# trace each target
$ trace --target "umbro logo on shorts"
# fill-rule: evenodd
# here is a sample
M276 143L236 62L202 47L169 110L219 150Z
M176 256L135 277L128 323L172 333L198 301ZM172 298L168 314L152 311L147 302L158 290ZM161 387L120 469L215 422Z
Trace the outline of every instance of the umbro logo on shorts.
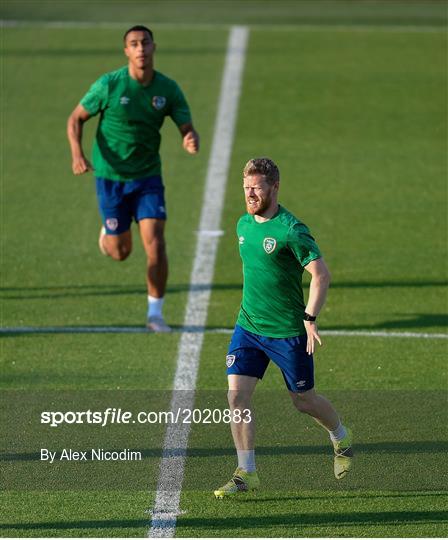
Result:
M231 367L234 364L236 357L235 355L227 355L226 358L226 365L227 367Z

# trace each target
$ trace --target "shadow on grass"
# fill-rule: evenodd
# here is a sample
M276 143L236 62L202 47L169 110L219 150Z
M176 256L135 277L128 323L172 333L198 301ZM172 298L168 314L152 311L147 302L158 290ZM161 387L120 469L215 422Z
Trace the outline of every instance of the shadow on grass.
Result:
M371 443L356 443L356 453L408 454L419 454L448 452L448 441L424 441L396 442L387 441ZM256 451L258 455L276 456L285 455L319 455L332 454L332 447L329 444L325 445L289 446L259 446ZM186 456L190 458L200 458L226 456L234 456L236 450L232 447L225 448L191 448L187 450L180 448L167 449L166 455L173 456ZM40 452L18 453L4 453L0 453L0 461L40 461ZM133 451L141 452L142 458L159 458L162 454L162 448L133 448ZM105 450L118 451L115 448Z
M80 297L84 296L89 297L142 295L146 295L146 289L144 284L140 285L125 286L121 285L85 285L38 287L7 287L0 289L0 292L5 300L30 300ZM176 294L190 291L190 288L195 291L214 290L242 290L242 284L224 284L220 285L198 284L191 286L188 284L172 284L167 287L167 294Z
M146 334L157 337L151 333L139 322L134 325L117 323L113 325L77 325L30 327L8 327L0 328L0 337L15 337L19 335L23 337L39 335L64 334ZM415 329L444 328L448 326L448 315L442 314L420 314L420 315L401 320L391 321L386 321L373 325L331 325L322 327L322 336L327 331L338 331L342 332L359 331L367 332L372 331L383 331L394 330L403 331ZM214 333L231 334L235 326L218 326L214 325L198 326L191 325L187 326L171 324L173 334L186 332L191 333Z
M182 517L177 522L178 529L184 527L230 529L256 529L277 526L287 527L291 526L298 527L322 525L352 526L361 525L395 525L399 523L416 523L439 524L448 520L448 511L395 511L394 512L332 513L333 512L323 513L291 514L247 516L222 518ZM53 530L118 528L123 529L149 526L148 520L140 519L128 520L106 520L64 521L24 523L8 523L0 524L0 529L13 529L32 530L49 529ZM215 504L222 504L220 501Z
M19 57L27 57L29 60L36 57L47 57L51 58L64 57L104 57L117 58L118 62L122 60L120 53L119 48L102 49L74 48L67 49L61 48L56 49L44 48L39 49L37 48L31 51L20 49L7 49L3 52L4 56ZM173 55L178 56L198 55L202 56L207 54L224 55L226 51L225 47L211 47L207 46L201 47L190 47L186 46L185 48L179 48L169 47L163 48L157 53L161 58L165 55L169 56Z
M118 323L114 325L78 325L30 327L10 327L0 328L0 337L28 337L38 335L67 334L146 334L154 339L167 337L167 334L154 334L148 331L142 323L134 325ZM172 331L171 334L176 334L185 332L192 333L215 333L232 334L234 327L226 327L210 325L205 326L198 326L192 325L186 326L171 324Z
M4 287L0 289L6 299L38 299L89 296L117 296L122 295L145 294L146 290L143 284L126 286L120 284L114 285L93 284L89 285L71 285L32 287ZM444 286L448 285L447 280L403 280L401 281L385 281L371 282L367 281L337 282L331 283L331 289L396 288L414 287L419 288ZM242 290L242 283L216 283L212 285L206 284L198 284L193 286L193 290L201 291L206 290ZM168 284L167 293L172 294L190 291L190 284Z
M448 452L448 441L423 441L401 442L385 442L365 443L357 443L355 449L357 454L366 453L408 454L435 453ZM284 455L319 455L332 454L334 449L328 444L324 445L288 446L257 446L257 455L277 456ZM187 455L189 457L202 457L235 455L235 451L233 447L221 449L220 448L202 449L189 448Z
M225 518L197 518L181 517L177 523L177 528L187 527L204 528L235 529L254 529L276 526L286 527L290 526L299 527L320 525L325 526L383 525L397 525L397 523L428 523L437 524L448 520L448 512L442 511L396 511L391 512L335 513L331 512L320 514L316 513L304 514L289 514L254 516L248 516Z
M48 530L89 529L119 528L124 529L128 528L149 527L149 519L130 519L128 520L96 520L74 521L65 521L25 523L8 523L0 524L0 529L12 529L33 530L50 529Z
M411 491L407 493L400 492L394 493L364 493L359 491L355 493L344 493L338 492L336 496L340 499L376 499L399 498L407 498L412 499L424 497L429 497L433 498L438 497L448 497L448 492L433 491L421 492ZM331 498L327 495L302 495L299 493L296 495L283 495L281 492L273 498L269 496L265 497L261 494L256 496L246 496L238 501L238 502L243 504L256 502L256 501L269 502L289 501L314 500L323 500L327 501Z
M401 314L405 318L391 321L384 321L371 325L331 325L321 328L325 330L397 330L420 328L445 327L448 325L448 315L444 314L438 314L431 313L427 314Z
M145 286L99 285L71 285L73 286L32 287L28 288L18 287L7 287L0 290L3 295L4 300L40 300L87 297L127 296L134 295L145 296L146 292ZM425 329L448 326L448 315L444 314L424 313L413 314L403 313L397 313L395 320L387 320L372 324L363 324L359 325L349 324L340 324L325 326L321 329L330 331L355 330L398 330ZM108 326L86 326L54 327L50 329L41 328L31 329L27 332L17 331L8 331L8 327L2 331L2 335L11 336L20 333L85 333L93 333L144 332L143 328L139 330L130 325L117 324ZM446 280L435 281L369 282L343 282L332 284L332 289L345 288L354 288L423 287L435 287L447 285ZM191 287L187 284L170 284L167 290L169 295L189 292L191 290L199 292L206 290L219 291L242 290L242 284L198 284ZM204 332L204 327L192 327L173 326L174 331ZM206 326L205 331L222 330L215 326ZM225 329L232 330L233 326ZM139 321L136 326L140 325Z

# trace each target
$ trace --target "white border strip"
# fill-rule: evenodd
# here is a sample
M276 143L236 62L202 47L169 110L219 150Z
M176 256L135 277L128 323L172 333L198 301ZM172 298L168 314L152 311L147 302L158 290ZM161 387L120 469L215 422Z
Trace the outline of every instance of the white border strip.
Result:
M199 231L214 231L219 230L224 199L242 81L242 77L249 32L248 27L234 26L230 31L211 151L208 167ZM198 288L199 284L212 284L219 236L199 234L197 241L184 322L185 327L193 327L200 330L194 333L183 332L180 341L170 410L181 408L194 409L194 395L210 295L212 287ZM174 537L177 518L180 512L179 506L190 426L190 424L168 424L166 432L151 526L147 537L168 538Z
M307 32L327 32L331 31L340 32L385 32L446 33L447 27L443 24L434 26L426 25L370 24L364 24L274 24L249 24L248 27L252 30L282 32L302 31ZM97 28L106 30L123 29L132 26L134 22L68 21L49 21L5 19L0 19L0 27L7 28L41 28L84 29ZM229 24L211 23L173 23L153 22L152 28L183 30L193 29L200 30L227 30L233 26Z
M437 26L431 25L381 25L365 23L352 25L348 24L280 24L270 23L272 24L251 24L247 26L252 30L259 31L293 31L326 32L330 31L343 32L388 32L395 33L400 32L409 33L446 33L448 28L444 25ZM124 29L132 26L134 22L66 21L24 20L0 19L0 27L7 28L36 28L59 29ZM232 24L212 23L155 23L151 25L154 29L167 29L186 30L190 29L203 30L227 30L232 28Z
M0 335L18 334L16 335L33 334L120 334L118 333L129 334L140 333L149 334L148 330L142 326L131 327L123 326L71 326L51 327L8 327L0 328ZM438 333L404 332L374 331L366 329L364 330L343 330L321 330L319 333L324 336L363 337L397 338L438 339L448 339L448 334ZM214 328L208 329L203 326L187 325L180 328L175 328L173 332L180 332L190 334L229 334L233 333L233 329L225 328Z
M430 333L408 332L395 332L381 331L359 330L327 330L325 331L320 331L320 334L326 336L342 336L346 337L357 336L368 337L391 338L409 338L432 339L448 339L448 334L440 333Z

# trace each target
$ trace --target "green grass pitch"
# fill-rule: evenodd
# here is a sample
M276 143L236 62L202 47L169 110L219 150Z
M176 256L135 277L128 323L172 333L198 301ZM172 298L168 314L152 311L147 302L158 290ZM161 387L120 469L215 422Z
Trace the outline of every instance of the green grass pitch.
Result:
M196 407L226 408L225 356L229 335L212 330L233 328L241 294L241 270L234 229L243 208L240 171L250 157L269 154L279 165L282 175L280 202L310 226L324 253L334 279L321 319L321 330L360 330L440 334L446 329L446 13L442 2L335 2L241 1L226 2L152 2L152 11L130 1L125 10L117 4L60 2L4 2L2 18L35 22L3 29L2 148L2 327L142 326L145 314L144 257L137 241L131 258L121 265L99 256L96 243L99 226L92 179L72 177L64 124L68 115L95 77L124 63L119 44L128 21L141 21L155 28L157 45L156 68L176 79L186 91L202 141L201 154L193 158L182 152L178 133L169 120L164 127L162 149L169 219L167 227L170 273L165 315L171 324L182 326L228 35L228 24L248 24L250 35L222 223L222 229L198 377ZM279 372L271 365L256 393L258 464L263 489L235 500L215 501L211 491L226 481L237 464L228 425L194 425L190 434L176 535L182 537L443 537L448 534L447 449L447 339L326 336L315 358L317 388L332 399L355 434L357 452L353 474L341 483L332 478L332 458L327 436L309 419L293 412ZM181 333L169 335L125 334L1 334L1 353L2 469L0 535L11 537L145 537L150 524L165 426L97 431L68 426L39 432L35 415L43 401L72 400L74 407L89 403L118 403L167 410ZM88 444L103 437L105 446L119 444L142 449L143 459L139 464L49 468L36 455L45 444ZM114 27L43 27L38 20L116 22ZM86 126L85 145L89 149L96 122Z

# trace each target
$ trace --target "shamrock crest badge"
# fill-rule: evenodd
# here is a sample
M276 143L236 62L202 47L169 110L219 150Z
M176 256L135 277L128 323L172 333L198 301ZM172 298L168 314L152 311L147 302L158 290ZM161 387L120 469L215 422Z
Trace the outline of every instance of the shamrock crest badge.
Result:
M166 98L162 96L154 96L152 99L152 106L157 110L161 110L166 104Z
M263 247L265 251L267 254L271 254L275 249L277 244L276 240L273 238L268 237L264 239L263 243Z

